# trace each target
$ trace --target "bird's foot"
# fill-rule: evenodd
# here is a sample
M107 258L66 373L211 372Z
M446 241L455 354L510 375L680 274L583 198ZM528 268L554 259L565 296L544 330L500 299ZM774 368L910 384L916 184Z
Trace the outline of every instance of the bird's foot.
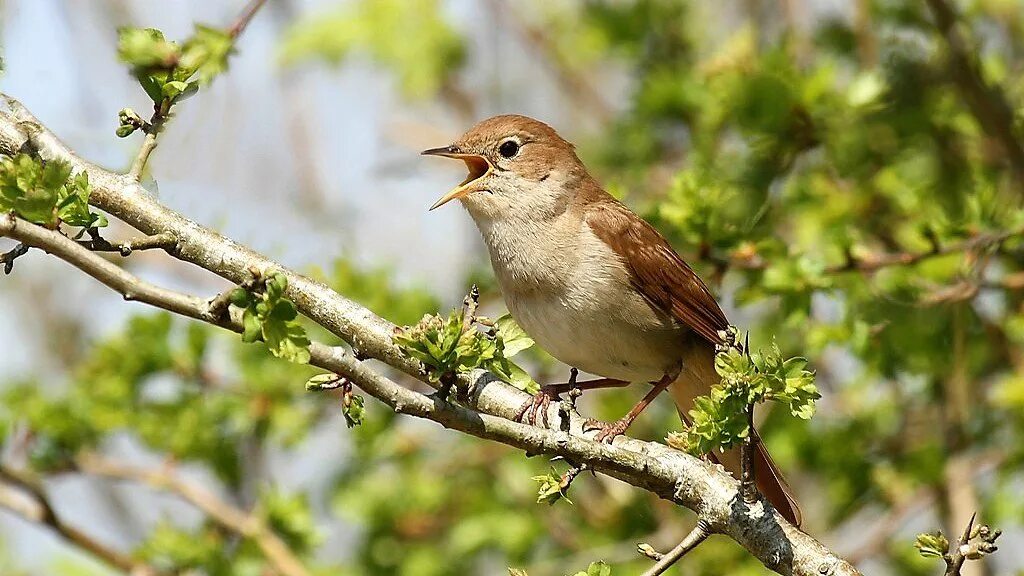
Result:
M539 412L544 428L549 428L549 418L548 414L550 405L553 400L559 400L559 391L556 387L548 386L543 386L539 392L521 406L514 419L515 421L536 426Z
M616 436L623 435L632 423L632 418L625 417L613 422L605 422L592 419L588 419L584 422L583 431L586 432L597 430L598 434L594 437L595 441L611 444Z

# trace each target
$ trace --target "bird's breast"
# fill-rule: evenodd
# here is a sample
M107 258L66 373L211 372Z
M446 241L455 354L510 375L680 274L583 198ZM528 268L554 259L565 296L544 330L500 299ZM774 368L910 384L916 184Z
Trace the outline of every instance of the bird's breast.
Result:
M666 315L656 312L632 286L628 272L615 252L592 233L586 223L561 229L556 226L516 234L488 243L492 263L510 313L541 347L564 363L589 373L605 377L633 381L656 381L678 361L685 331Z

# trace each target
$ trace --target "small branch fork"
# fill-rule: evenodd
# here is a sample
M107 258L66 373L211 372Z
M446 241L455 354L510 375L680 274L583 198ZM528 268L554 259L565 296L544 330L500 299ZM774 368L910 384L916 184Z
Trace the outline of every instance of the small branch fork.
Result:
M639 553L656 561L655 565L643 572L642 576L658 576L664 573L684 556L703 542L712 534L711 527L704 519L699 519L696 525L684 539L668 553L660 554L648 545L642 544L637 547Z
M584 418L569 414L570 433L520 424L511 420L528 395L480 370L458 378L460 385L474 391L457 405L403 387L344 349L313 342L309 348L311 364L344 377L397 412L431 420L447 428L530 452L560 456L694 510L698 510L713 532L731 537L774 571L799 576L817 576L821 565L830 566L830 576L854 576L860 573L810 536L775 516L770 521L736 513L733 507L740 486L731 476L710 464L663 445L623 437L613 446L589 440L582 432ZM252 269L278 269L288 277L287 295L304 315L360 350L360 356L372 357L416 378L420 363L403 355L390 338L396 326L334 291L161 205L132 179L100 169L76 156L19 103L9 100L9 111L0 113L0 153L27 149L45 160L64 159L76 170L87 171L94 189L89 202L147 235L168 231L179 238L175 258L203 268L237 285L250 278ZM0 215L0 234L40 248L64 260L132 300L139 300L169 311L235 331L242 331L239 322L210 313L213 301L150 285L63 235L10 216Z

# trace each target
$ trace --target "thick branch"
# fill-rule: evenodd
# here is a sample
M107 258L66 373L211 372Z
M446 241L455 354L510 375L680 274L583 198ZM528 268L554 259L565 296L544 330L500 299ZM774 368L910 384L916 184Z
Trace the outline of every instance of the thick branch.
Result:
M533 453L558 455L629 483L696 511L708 524L710 531L729 535L770 568L780 573L822 576L859 574L856 570L806 534L793 527L760 502L749 508L739 496L739 482L718 468L663 445L622 438L610 446L590 440L582 434L583 419L572 413L568 433L523 425L510 420L529 396L481 371L459 380L466 395L465 408L403 388L344 350L314 343L310 348L312 364L349 378L366 392L401 413L434 420L444 426L482 438L494 440ZM326 287L216 233L159 204L137 182L99 168L77 157L16 102L11 102L12 114L0 116L0 152L20 149L27 144L45 159L65 159L77 170L86 170L94 187L91 202L148 235L170 232L179 240L176 256L239 284L247 280L251 269L280 271L289 277L288 295L302 313L350 343L361 356L373 357L416 377L421 377L419 364L401 354L390 339L395 326ZM184 315L236 329L230 320L219 322L211 317L207 301L163 290L155 291L149 286L147 302L162 307L162 297ZM73 254L69 261L87 271L95 263L84 261L87 257L103 260L76 244L74 248L86 254ZM121 292L138 281L104 271L102 281L122 281L122 285L107 284ZM20 138L12 123L27 130Z
M78 469L88 474L104 477L139 482L160 490L172 492L199 509L223 527L253 541L278 572L284 576L309 576L310 573L284 542L271 530L261 518L234 507L201 487L184 481L165 471L144 469L122 464L94 454L85 454L76 458L75 463Z

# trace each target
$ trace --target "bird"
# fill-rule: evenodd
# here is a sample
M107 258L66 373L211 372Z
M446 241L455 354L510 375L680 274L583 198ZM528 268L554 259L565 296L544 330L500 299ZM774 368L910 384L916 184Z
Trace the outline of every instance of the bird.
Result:
M463 160L468 170L467 178L431 206L430 211L457 199L468 212L483 238L503 299L513 319L543 349L574 370L567 384L545 386L517 415L535 424L539 410L545 426L549 401L573 387L590 389L648 382L654 387L621 419L608 423L591 422L598 431L595 440L609 442L620 436L655 397L667 388L684 422L696 396L706 395L719 380L714 367L716 349L729 322L709 288L653 226L605 191L580 160L573 145L546 123L523 115L507 114L481 120L450 145L424 150L421 154ZM759 490L790 523L799 526L802 516L792 490L764 446L758 440L754 471ZM738 447L711 456L737 477L741 467ZM576 369L600 377L589 382L575 382Z

